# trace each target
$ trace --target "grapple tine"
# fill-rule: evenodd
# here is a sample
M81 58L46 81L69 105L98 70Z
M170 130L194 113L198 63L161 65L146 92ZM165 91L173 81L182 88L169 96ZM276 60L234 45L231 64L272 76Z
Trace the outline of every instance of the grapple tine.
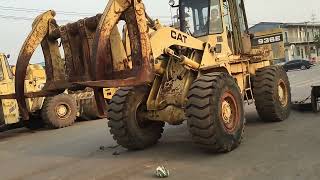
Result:
M109 3L103 14L95 36L93 47L93 56L92 56L94 80L99 82L87 82L81 83L89 86L100 87L95 85L100 82L101 86L106 87L110 87L133 86L145 84L152 82L154 78L153 65L152 66L153 61L147 23L146 20L144 6L141 1L135 0L130 1L126 0L116 0L114 1L109 1ZM112 31L117 25L121 18L123 18L128 27L128 32L130 40L132 63L132 69L118 70L113 66L114 62L112 61L123 61L123 59L113 59L111 49L110 38Z
M25 88L24 83L26 75L27 68L29 64L31 58L33 54L36 49L40 44L47 34L49 29L49 23L50 19L53 19L55 15L55 12L50 10L42 14L36 18L33 24L32 32L30 33L28 37L25 41L22 47L17 61L16 72L15 85L16 93L16 97L21 115L25 120L29 119L29 115L27 107L25 100Z

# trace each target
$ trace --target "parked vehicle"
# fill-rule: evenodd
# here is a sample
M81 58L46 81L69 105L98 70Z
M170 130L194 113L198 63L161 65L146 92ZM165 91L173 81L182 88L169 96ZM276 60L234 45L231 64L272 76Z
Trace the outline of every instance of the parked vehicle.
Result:
M314 65L317 63L317 62L316 58L313 58L309 60L310 63Z
M283 67L286 71L298 69L304 70L309 69L313 66L313 64L306 60L293 60L291 61L290 61L284 64Z

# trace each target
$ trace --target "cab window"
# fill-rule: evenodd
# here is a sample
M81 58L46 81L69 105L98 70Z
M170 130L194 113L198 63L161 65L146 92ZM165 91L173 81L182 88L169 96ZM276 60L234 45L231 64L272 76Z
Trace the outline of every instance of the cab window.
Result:
M196 37L205 36L209 34L216 34L221 33L223 32L222 19L220 5L220 1L218 0L200 0L196 1L192 0L181 0L180 3L180 8L184 8L185 15L184 16L187 23L187 28L189 32L189 33Z
M212 34L219 34L223 32L222 19L222 17L220 7L220 0L211 0L210 9L210 13L209 28L210 26L209 33Z
M192 1L190 0L182 0L181 2L182 4L185 9L185 16L187 24L187 28L190 34L191 34L196 37L204 36L208 34L209 28L207 24L208 20L209 10L208 12L209 5L209 1L207 0Z
M244 15L244 11L241 4L243 2L240 0L236 0L237 4L238 15L239 19L240 29L242 33L247 31L247 29Z

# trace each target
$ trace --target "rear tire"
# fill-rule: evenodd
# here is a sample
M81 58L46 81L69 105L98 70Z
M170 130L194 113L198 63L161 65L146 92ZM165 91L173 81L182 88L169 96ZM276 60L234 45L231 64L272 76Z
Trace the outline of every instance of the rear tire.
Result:
M161 137L161 135L163 132L164 122L160 122L152 121L145 119L141 116L146 110L145 104L147 99L148 91L142 89L134 88L120 88L113 97L110 103L107 115L109 120L108 125L110 128L110 132L119 145L130 150L141 150L156 144Z
M319 103L318 101L318 97L319 97L317 92L316 89L317 88L312 88L311 96L311 100L312 110L314 113L319 113L320 109Z
M257 70L256 74L253 80L253 92L257 111L261 119L266 122L279 122L284 120L288 118L290 114L291 108L290 110L291 104L291 90L290 85L287 74L283 68L278 66L269 66Z
M71 126L75 122L77 114L77 106L75 98L69 95L65 94L61 94L53 97L47 97L44 102L41 113L42 118L46 124L47 125L51 128L57 129L59 128L63 128L69 126Z
M243 137L245 124L243 101L243 99L238 86L234 79L229 74L223 73L209 73L211 74L206 74L197 79L192 85L188 95L188 101L186 110L188 121L188 126L194 142L211 151L216 152L230 152L240 145Z

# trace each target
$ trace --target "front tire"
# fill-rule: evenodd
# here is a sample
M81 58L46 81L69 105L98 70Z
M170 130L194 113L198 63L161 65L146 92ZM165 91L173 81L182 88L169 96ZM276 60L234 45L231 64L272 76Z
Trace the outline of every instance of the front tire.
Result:
M318 98L319 100L319 96L317 90L318 92L318 88L313 87L311 93L311 99L312 111L315 113L319 113L320 109L319 102Z
M112 98L109 107L107 115L109 120L108 125L110 128L110 132L119 145L130 150L141 150L151 146L157 143L161 136L163 132L164 122L151 121L143 117L143 113L146 112L146 102L148 93L145 89L141 88L120 88Z
M59 128L63 128L69 126L71 126L75 122L77 114L77 106L75 98L69 95L65 94L61 94L53 97L47 97L44 102L41 112L42 119L43 119L46 124L47 125L51 128L57 129Z
M188 95L188 101L186 110L188 121L188 126L194 142L211 151L216 152L230 152L240 145L243 137L245 124L243 100L240 90L234 79L229 74L223 73L209 73L211 74L206 74L197 79L192 85Z
M253 81L253 92L257 111L261 119L266 122L279 122L284 120L288 118L290 114L291 100L291 90L289 81L288 77L286 73L282 67L274 66L269 66L257 70L256 74Z

